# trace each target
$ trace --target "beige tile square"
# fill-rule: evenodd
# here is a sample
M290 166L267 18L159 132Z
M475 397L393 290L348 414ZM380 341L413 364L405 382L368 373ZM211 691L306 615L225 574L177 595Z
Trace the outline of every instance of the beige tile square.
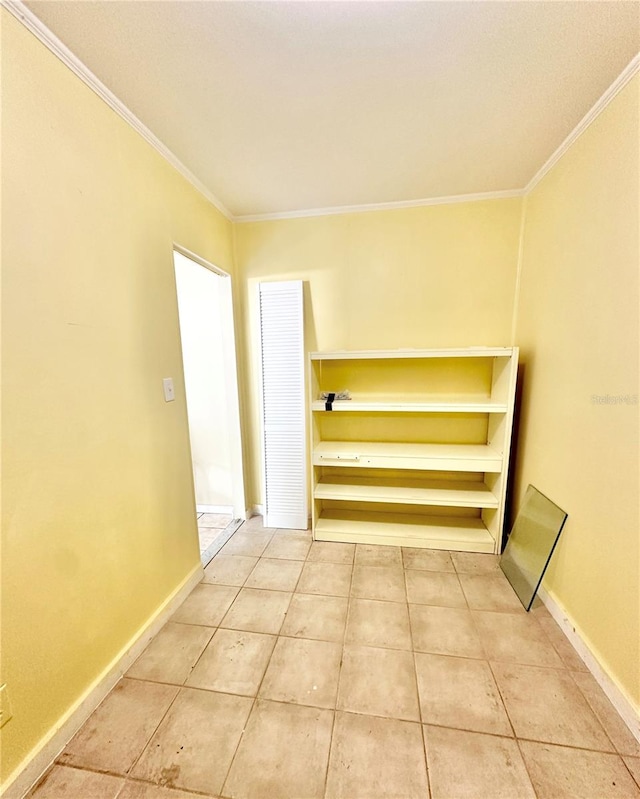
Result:
M573 671L588 671L587 667L571 644L569 640L554 619L545 610L543 613L532 613L535 617L551 643L563 662L566 668Z
M257 557L262 556L272 537L271 531L259 532L244 532L242 527L231 536L231 537L221 550L221 555L241 555Z
M410 652L345 644L337 707L341 710L415 721L420 719L413 656Z
M362 566L356 565L353 572L353 578L351 592L354 597L400 602L406 602L406 593L404 581L404 573L402 569L396 566Z
M291 599L292 593L259 589L242 588L219 626L226 628L273 634L278 634L284 620Z
M333 712L329 710L259 700L252 713L224 787L224 795L238 799L323 799L325 780L333 722Z
M458 577L455 573L451 573L411 570L407 570L405 575L408 601L415 604L437 605L438 606L467 608L467 603L459 582Z
M616 749L622 755L640 757L640 745L593 676L589 673L578 672L573 674L574 679L591 708L598 718Z
M229 524L230 524L233 518L231 514L207 513L203 513L197 520L199 527L203 527L224 529Z
M126 782L123 792L119 794L117 799L207 799L209 795L199 794L164 787L148 783L130 780ZM81 799L92 799L92 797L85 796Z
M271 559L264 557L259 561L246 582L246 587L293 592L302 571L303 562L299 561L278 559Z
M241 587L243 586L246 580L258 561L258 557L252 556L217 554L205 569L203 583L218 584Z
M242 532L260 532L258 533L267 532L274 533L276 528L268 528L264 526L264 518L260 515L255 515L243 522L241 529Z
M459 552L452 552L451 557L456 571L460 574L489 574L502 573L499 567L499 556L491 554Z
M210 626L217 627L239 591L237 587L199 583L173 615L172 621L186 624Z
M470 609L500 612L526 614L524 608L505 576L500 571L493 574L459 574L459 579Z
M490 668L487 661L417 653L415 658L422 717L423 722L435 725L488 733L511 737L513 733Z
M282 635L318 640L343 642L347 615L348 598L294 593L281 631Z
M409 610L414 649L422 652L476 658L484 658L484 653L474 625L471 613L465 609L420 605L409 605Z
M564 665L536 620L527 614L514 614L474 611L472 613L480 639L489 660L508 662L557 668L564 668Z
M128 671L127 676L139 679L177 684L181 685L188 677L192 668L205 648L214 632L212 628L168 622L151 642L140 657Z
M536 799L534 791L515 740L479 733L429 726L425 726L425 740L432 799Z
M249 698L186 688L182 688L179 695L133 770L134 776L167 786L212 794L219 794L254 701Z
M264 558L270 558L290 560L304 561L310 549L312 541L311 537L304 534L290 534L276 533L267 547L264 553Z
M507 711L517 736L521 738L603 751L613 751L613 747L598 720L582 695L569 672L546 668L502 663L492 663L492 668Z
M638 786L640 787L640 757L628 757L624 756L623 759L626 765Z
M122 774L127 773L145 746L178 692L178 687L124 678L120 681L77 733L59 757L59 761L65 764Z
M454 565L449 552L441 550L434 550L422 548L413 548L403 547L402 549L404 568L408 569L455 573Z
M296 590L300 593L340 596L348 597L351 578L352 567L348 565L307 561L305 564Z
M354 598L351 602L347 626L346 637L346 642L378 647L412 650L408 610L406 604Z
M307 528L306 529L294 528L277 528L276 533L280 536L289 536L306 537L309 541L313 541L313 535L311 529Z
M313 706L331 708L335 707L342 650L342 645L334 642L281 637L277 643L260 689L260 698Z
M420 726L414 722L337 712L328 772L326 796L335 799L428 799L429 795L423 743Z
M255 696L265 671L277 639L275 636L236 630L218 629L187 681L187 686L228 693Z
M356 544L355 563L358 566L394 566L400 568L402 567L402 552L400 547L360 544Z
M63 766L55 765L37 784L26 796L25 799L62 799L66 796L70 799L78 799L82 797L88 799L115 799L125 781L121 778Z
M198 530L198 535L201 549L206 549L217 539L222 536L224 531L216 528L208 528L200 527Z
M308 561L334 563L351 565L353 563L355 551L355 545L347 543L313 541L308 556Z
M520 741L520 748L530 776L539 799L583 799L587 797L595 799L637 799L640 795L640 791L633 781L620 757L616 755L582 750L526 741Z

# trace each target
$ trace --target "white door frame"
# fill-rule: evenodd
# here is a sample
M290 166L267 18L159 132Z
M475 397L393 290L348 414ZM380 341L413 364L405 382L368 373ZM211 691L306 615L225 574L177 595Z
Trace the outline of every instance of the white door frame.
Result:
M222 284L221 299L224 363L224 377L227 394L229 417L229 437L232 479L233 517L244 521L247 517L244 478L242 439L238 383L238 375L235 340L235 324L233 310L233 300L231 275L174 241L172 250L225 279Z

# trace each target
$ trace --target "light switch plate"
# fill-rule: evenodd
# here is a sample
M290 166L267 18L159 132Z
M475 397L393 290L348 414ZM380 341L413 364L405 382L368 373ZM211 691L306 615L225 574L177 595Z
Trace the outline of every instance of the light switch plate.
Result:
M0 686L0 727L4 726L12 717L12 712L8 696L7 685L4 684Z
M166 402L170 402L175 400L175 396L173 380L172 378L164 378L163 383L164 397Z

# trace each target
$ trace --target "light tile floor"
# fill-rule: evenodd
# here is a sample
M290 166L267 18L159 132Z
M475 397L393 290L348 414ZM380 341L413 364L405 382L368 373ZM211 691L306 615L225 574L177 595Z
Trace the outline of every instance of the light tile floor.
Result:
M541 603L525 613L492 556L313 542L309 532L264 529L259 518L246 522L205 569L205 577L59 757L56 764L30 796L36 799L194 799L198 796L256 799L530 799L599 799L640 797L640 747Z
M198 513L198 529L201 554L207 550L216 540L222 533L232 520L232 514Z

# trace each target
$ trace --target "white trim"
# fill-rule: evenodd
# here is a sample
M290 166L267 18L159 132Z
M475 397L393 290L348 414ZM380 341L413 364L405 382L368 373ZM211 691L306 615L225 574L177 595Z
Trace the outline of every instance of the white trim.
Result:
M640 70L640 53L636 55L531 179L524 188L391 202L329 207L263 214L233 215L219 199L156 137L84 64L19 0L0 0L0 5L6 9L34 35L78 77L130 125L153 147L187 180L230 221L236 223L292 219L365 212L514 198L526 196L554 166L571 146L615 97ZM188 257L194 256L187 251L179 250Z
M19 0L0 0L0 5L8 11L19 21L78 77L148 142L172 166L229 220L233 222L233 216L225 206L177 157L133 112L103 84L73 52L46 27L46 25Z
M583 661L635 738L640 742L640 710L636 707L631 699L605 670L586 642L578 626L560 604L544 587L540 586L537 593L551 615L558 624L577 653Z
M224 506L201 504L196 504L196 511L199 513L222 514L229 514L233 515L234 507L226 505Z
M6 799L20 799L40 778L82 725L109 693L179 606L201 580L203 575L202 564L198 563L144 625L120 651L112 661L47 734L36 745L0 788L0 795Z
M179 253L185 257L221 277L230 278L230 273L226 272L187 248L173 241L173 250Z
M373 359L378 360L383 359L440 358L473 357L485 358L490 357L511 357L514 351L514 347L499 347L473 346L464 348L416 349L407 349L399 348L395 350L341 350L322 352L312 352L308 353L310 361L335 360L358 360Z
M631 61L580 121L532 178L523 190L525 195L529 194L532 190L553 167L586 129L592 124L599 115L640 70L640 52Z
M251 518L254 516L259 516L264 517L264 505L262 504L251 505L247 512L247 519Z
M202 505L202 507L221 507L223 510L201 511L212 512L229 513L236 518L246 519L245 505L246 501L245 492L243 452L243 435L240 406L239 375L236 346L236 327L233 297L233 283L230 274L188 249L174 242L173 247L174 275L176 279L176 298L178 302L178 283L175 274L176 266L176 253L222 278L230 278L220 284L220 318L222 334L223 369L228 413L228 434L231 460L232 496L233 506L212 506Z
M366 212L451 204L505 199L523 197L524 189L514 189L486 192L402 201L309 209L295 211L235 216L232 220L237 223L291 219Z

